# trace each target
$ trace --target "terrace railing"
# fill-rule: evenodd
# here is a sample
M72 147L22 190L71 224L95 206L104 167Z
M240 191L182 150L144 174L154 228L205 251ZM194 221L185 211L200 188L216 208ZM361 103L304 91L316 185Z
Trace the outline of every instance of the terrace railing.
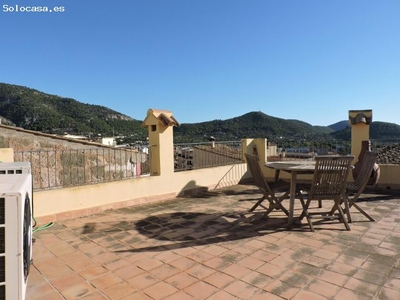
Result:
M242 145L241 141L227 141L223 142L192 143L180 144L174 144L174 157L175 171L180 171L212 167L232 164L243 163L242 156Z
M83 185L113 181L133 178L139 176L149 174L150 170L148 154L128 149L104 148L97 148L93 149L53 150L22 151L14 153L14 162L27 161L31 163L32 168L33 186L34 190L41 190L53 188L58 188Z
M268 156L268 160L297 160L302 159L306 160L313 159L314 156L321 155L333 155L337 154L342 155L346 155L351 153L351 141L346 141L338 140L319 142L318 141L314 142L297 140L298 141L284 141L278 140L274 141L270 140L270 145L275 145L276 151Z

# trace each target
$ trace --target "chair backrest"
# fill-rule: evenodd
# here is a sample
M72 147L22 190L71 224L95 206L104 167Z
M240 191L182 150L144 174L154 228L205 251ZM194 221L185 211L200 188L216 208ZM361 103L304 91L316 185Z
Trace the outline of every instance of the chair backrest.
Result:
M309 199L336 199L344 195L345 191L345 187L348 177L351 164L354 159L354 156L316 156L315 158L316 164L311 188L309 194Z
M264 175L261 168L259 163L258 156L253 155L248 153L245 153L248 169L249 169L252 175L255 182L255 185L265 194L272 194L272 191L264 177Z
M377 157L378 153L370 151L366 151L364 156L362 160L361 168L360 169L357 177L354 183L357 187L357 191L361 194L365 188L371 176Z

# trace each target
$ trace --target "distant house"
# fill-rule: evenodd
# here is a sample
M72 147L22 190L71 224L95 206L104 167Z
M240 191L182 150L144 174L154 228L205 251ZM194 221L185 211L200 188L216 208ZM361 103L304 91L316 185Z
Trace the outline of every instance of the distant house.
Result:
M74 135L68 134L64 134L63 137L66 138L76 140L88 140L88 138L84 136Z
M114 137L104 138L104 137L100 139L100 143L103 145L112 146L116 146L116 139Z

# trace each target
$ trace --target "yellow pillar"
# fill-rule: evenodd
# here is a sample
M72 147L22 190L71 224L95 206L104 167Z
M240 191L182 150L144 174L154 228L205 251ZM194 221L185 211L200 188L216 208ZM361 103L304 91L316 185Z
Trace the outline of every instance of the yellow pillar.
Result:
M12 148L0 148L0 162L14 162L14 153Z
M164 110L149 109L146 117L143 123L143 127L148 127L149 133L149 144L150 166L150 175L153 176L172 174L174 173L174 160L173 137L173 125L179 126L179 124L172 115L172 112Z
M265 162L267 158L267 151L266 147L267 143L267 139L262 138L259 138L255 139L246 139L242 140L242 147L243 159L245 162L244 153L248 153L253 154L258 156L260 161Z
M360 153L362 146L362 141L369 141L369 133L370 125L372 122L372 110L349 110L349 121L351 125L351 154L354 155L356 161L358 160L358 156Z

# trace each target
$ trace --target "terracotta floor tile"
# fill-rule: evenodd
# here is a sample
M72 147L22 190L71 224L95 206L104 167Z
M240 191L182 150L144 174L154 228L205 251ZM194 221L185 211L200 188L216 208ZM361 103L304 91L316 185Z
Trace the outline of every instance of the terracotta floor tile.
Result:
M388 273L381 272L377 271L370 271L362 269L359 269L353 276L353 277L361 280L367 282L374 283L372 284L384 285L388 280Z
M313 277L317 276L321 273L321 269L312 265L311 265L301 262L298 263L292 266L291 270L294 272L295 272L307 275L311 277Z
M283 256L279 256L269 262L270 263L277 266L282 268L285 269L290 269L296 262L297 261Z
M283 238L278 240L274 243L274 244L281 247L288 249L290 249L296 245L300 244L299 243L299 241L290 240L290 239ZM304 242L304 240L301 241Z
M202 281L199 281L191 285L184 289L184 292L192 296L197 299L206 299L210 296L218 291L218 288L207 283Z
M325 244L324 241L319 240L314 237L316 236L311 237L313 238L304 239L301 243L303 245L311 246L315 248L320 248Z
M243 266L241 266L237 264L233 264L221 270L223 272L235 278L236 278L240 279L252 272L252 270Z
M102 292L109 297L111 299L121 299L135 293L137 290L130 285L126 282L121 282L106 288Z
M83 298L80 299L84 300L109 300L107 299L109 298L104 295L98 292L94 292L94 293L88 295L83 297ZM51 300L50 298L49 300Z
M69 286L78 284L85 281L84 280L84 279L75 273L70 273L68 275L51 280L51 284L59 291L62 291L69 287Z
M117 257L117 259L106 263L102 263L102 265L106 268L111 271L114 271L120 268L126 267L126 266L131 264L129 261L122 258Z
M165 297L173 294L178 292L178 289L173 286L168 284L165 282L159 282L149 287L142 291L153 299L157 300L165 298Z
M181 270L184 270L189 268L197 264L196 262L192 260L185 257L182 257L170 263L169 264Z
M94 262L106 265L114 262L120 260L120 257L113 253L107 252L103 253L101 253L97 255L92 256L91 258Z
M229 250L229 251L222 253L219 257L224 260L228 262L235 263L240 260L247 256L239 252L233 250Z
M33 259L34 259L33 263L35 267L41 270L46 269L56 268L60 266L65 265L65 263L55 256L51 256L53 257L47 259L41 260L36 260L34 256Z
M82 282L75 285L73 285L69 287L61 292L64 297L69 300L75 300L91 294L95 292L95 290L92 285L91 285L87 282Z
M33 275L31 271L28 277L27 288L28 286L28 288L36 285L41 284L47 281L47 278L45 277L41 274L37 272L36 271Z
M257 269L257 271L268 276L273 278L277 278L282 274L283 274L285 270L278 266L274 265L270 263L266 263L266 264Z
M363 259L347 255L343 255L342 253L336 260L337 262L356 267L360 267L364 264L365 260L366 259Z
M300 289L300 288L279 280L274 280L266 285L263 289L273 294L281 297L285 299L291 299Z
M175 287L181 290L193 284L198 281L200 281L198 279L190 275L185 272L183 272L172 276L172 277L167 278L165 281Z
M216 271L204 265L199 264L192 267L186 271L188 274L196 278L201 279L205 278L214 273Z
M141 291L139 291L120 299L123 300L154 300L147 295Z
M150 258L149 259L145 259L137 262L136 265L138 267L146 271L148 271L156 268L164 264L160 261L156 259Z
M240 299L248 299L252 297L258 290L257 288L253 286L242 281L236 281L224 288L224 292L225 291L236 297Z
M139 268L134 265L130 264L129 264L124 267L118 269L112 272L124 280L127 280L137 275L145 273L145 271Z
M42 268L41 271L42 275L46 277L48 279L53 279L61 277L71 273L74 272L69 266L65 265L60 265L60 266L49 268Z
M334 299L335 295L339 292L341 288L339 286L332 284L331 283L316 279L309 284L307 288L308 289L313 292L323 296L329 299Z
M98 264L93 261L92 259L88 258L84 258L82 259L81 259L68 263L68 266L75 271L79 271L85 269L89 267L97 266Z
M299 293L295 295L292 299L295 300L326 300L328 299L322 296L309 291L300 291ZM349 299L351 299L350 297Z
M327 253L327 257L324 258L330 258L328 257L335 258L340 254L344 251L343 250L347 249L347 247L342 245L339 245L331 243L325 243L320 249L322 250L331 252L332 253ZM323 255L322 257L324 257Z
M279 278L280 281L287 283L293 286L295 286L301 288L305 286L310 282L312 278L311 277L306 275L306 274L294 272L291 270L287 270L289 271L285 271Z
M244 247L248 247L253 248L258 250L259 249L264 249L266 247L266 243L265 241L253 239L249 241L243 245L241 246Z
M92 257L106 252L106 251L107 250L100 246L95 244L95 246L83 249L80 249L86 256L90 258Z
M376 293L378 291L379 287L378 285L363 281L355 278L351 278L345 285L344 287L350 290L352 290L358 293L364 294L368 296L369 297L373 297Z
M34 299L37 300L35 299L39 300L64 300L65 298L58 292L54 292L46 295L41 295L38 297Z
M260 290L258 291L247 300L282 300L285 299L281 297L273 294L267 291L263 290ZM236 297L235 299L237 299Z
M162 300L197 300L194 297L182 291L178 291L178 292L168 296Z
M162 265L149 271L149 273L154 275L154 276L164 280L172 276L181 272L182 271L177 268L168 264L164 264Z
M222 290L221 290L212 295L208 298L206 299L209 300L236 300L240 299L227 292ZM266 298L265 298L263 299L268 299Z
M331 262L330 260L323 258L311 255L313 256L311 256L306 257L303 261L303 263L306 263L317 267L324 268L330 264Z
M334 262L325 268L330 271L331 271L348 276L352 276L357 272L358 268L350 265L337 262Z
M235 278L226 274L218 272L215 273L203 279L203 281L208 283L220 289L224 287L230 283L236 280Z
M258 287L261 288L265 287L267 284L271 283L274 279L261 273L254 271L250 273L242 278L241 280L250 284Z
M185 248L181 248L173 250L174 253L184 257L194 252L199 251L194 248L190 247L183 247Z
M231 263L231 262L225 260L219 257L215 257L203 263L205 265L211 268L216 270L220 270L225 268L232 264Z
M387 282L385 283L385 287L387 287L393 289L400 290L400 278L389 278Z
M278 254L270 253L266 251L262 250L258 250L258 251L252 253L250 256L263 261L265 262L269 262L274 259L278 256Z
M322 280L339 286L343 286L349 281L350 277L335 272L324 270L323 270L321 274L317 277Z
M114 274L109 272L109 273L104 274L97 277L92 280L91 279L91 284L95 286L97 288L102 291L109 287L121 282L123 280L122 279Z
M147 273L143 273L143 274L138 275L129 279L128 282L131 285L135 288L139 290L142 290L161 281L161 280L157 278L152 275Z
M125 259L132 263L136 264L141 261L151 259L155 256L154 254L146 252L135 252L133 253L129 251L124 254L123 256L124 258ZM121 253L120 255L122 255Z
M357 293L351 290L345 289L341 289L339 293L336 295L335 300L364 300L366 299L366 295Z
M63 256L69 254L76 253L77 251L76 249L71 246L68 243L62 242L52 245L49 245L48 248L53 254L59 257L59 256Z
M340 252L339 253L327 250L323 248L314 252L313 255L319 257L329 260L334 260L338 257Z
M46 282L36 285L33 286L28 289L27 292L26 296L27 300L33 300L40 299L40 297L45 296L49 294L52 294L57 292L52 285L51 285L47 282Z
M256 258L254 258L250 256L244 258L243 259L238 261L237 264L243 266L252 270L254 270L260 267L265 264L265 262Z
M203 251L198 251L191 253L188 255L186 257L195 261L199 263L202 263L211 259L214 258L214 255L211 254Z
M161 261L165 263L169 263L174 261L180 258L181 258L181 256L175 253L169 251L165 251L160 254L155 256L154 258Z
M203 249L201 250L203 251L213 255L214 256L216 256L228 251L226 248L216 245L209 245Z
M97 265L92 265L84 269L77 271L77 272L79 275L87 280L91 280L92 279L100 276L105 274L109 272L108 270L101 266Z
M67 263L82 259L86 259L87 258L86 255L81 252L72 252L74 253L69 253L65 255L59 257L59 259L65 263Z
M378 296L377 299L400 299L400 290L398 289L394 289L386 287L383 287Z

